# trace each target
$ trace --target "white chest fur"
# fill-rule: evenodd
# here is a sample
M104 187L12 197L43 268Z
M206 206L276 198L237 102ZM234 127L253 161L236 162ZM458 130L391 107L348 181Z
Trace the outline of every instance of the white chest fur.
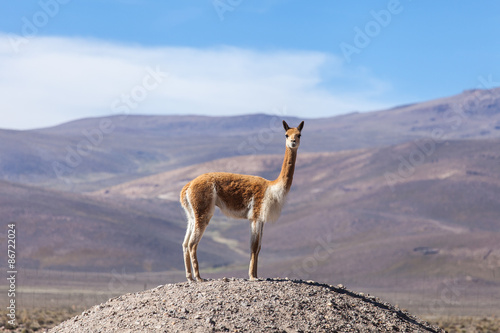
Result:
M262 204L260 217L263 222L275 222L279 217L281 213L282 208L286 200L286 196L287 194L285 184L281 183L277 183L268 187L265 194Z

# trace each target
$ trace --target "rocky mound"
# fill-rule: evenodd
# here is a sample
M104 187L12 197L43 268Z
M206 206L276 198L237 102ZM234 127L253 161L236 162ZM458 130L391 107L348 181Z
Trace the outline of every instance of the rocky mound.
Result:
M201 283L182 283L160 286L151 290L119 296L92 308L50 330L49 332L219 332L419 332L445 332L397 308L374 297L353 293L340 286L336 287L311 281L280 279L270 279L255 281L222 278Z

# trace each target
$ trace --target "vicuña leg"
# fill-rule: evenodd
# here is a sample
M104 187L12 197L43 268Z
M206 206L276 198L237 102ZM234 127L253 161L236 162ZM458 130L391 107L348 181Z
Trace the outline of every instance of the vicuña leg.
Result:
M188 245L189 256L188 261L190 258L190 264L192 264L193 271L194 277L197 281L206 281L200 277L199 268L197 257L197 248L200 241L208 223L208 221L205 223L195 223L194 227L189 238ZM186 263L186 274L189 279L190 273L190 266L188 271L187 260ZM194 280L192 278L190 280Z
M183 246L184 246L184 263L186 267L186 276L189 281L194 281L193 276L191 276L191 265L193 265L193 272L194 278L198 281L204 281L206 280L201 278L198 263L198 257L196 253L199 244L208 223L206 220L206 223L195 223L189 235L189 240L188 237L187 231ZM199 222L199 220L195 221Z
M190 219L188 222L188 224L185 237L183 243L183 251L185 267L186 274L186 278L190 281L194 281L193 276L192 278L191 263L189 247L189 242L192 232L194 222Z
M261 243L263 231L263 223L259 221L251 221L251 242L250 246L251 254L249 269L249 276L251 280L257 279L257 273L258 257L261 247Z
M200 276L197 255L197 247L209 222L213 215L215 207L215 203L213 195L207 188L206 190L193 193L188 193L191 191L185 191L182 202L183 206L186 211L188 221L188 225L183 244L184 259L187 279L191 281L197 280L198 281L205 281ZM191 272L191 265L193 270Z

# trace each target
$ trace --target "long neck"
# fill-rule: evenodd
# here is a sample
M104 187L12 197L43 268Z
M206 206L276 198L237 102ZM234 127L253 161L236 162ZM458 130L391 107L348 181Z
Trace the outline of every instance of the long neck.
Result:
M297 153L297 149L293 149L286 147L285 155L281 171L279 177L273 182L285 184L286 192L290 190L292 184L294 172Z

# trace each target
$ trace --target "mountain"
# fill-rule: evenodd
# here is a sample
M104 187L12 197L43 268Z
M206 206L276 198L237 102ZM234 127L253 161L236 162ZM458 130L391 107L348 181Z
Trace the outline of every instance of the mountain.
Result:
M437 300L437 306L452 308L457 302L483 312L498 308L500 278L500 152L500 89L467 91L456 96L368 113L358 113L323 119L306 119L293 185L281 217L276 223L265 225L259 268L260 276L284 276L343 284L380 294L392 292L391 297L406 295L411 291L419 297ZM96 272L125 271L129 273L175 271L182 277L184 268L181 248L186 222L178 201L179 191L186 182L204 172L225 171L258 175L270 179L277 178L282 163L284 150L282 118L294 127L301 119L266 115L228 117L115 115L111 117L83 119L50 128L28 131L0 130L0 212L5 220L17 223L20 251L19 262L26 269ZM221 274L242 277L247 275L249 256L249 226L247 220L234 221L216 212L198 248L202 275L217 277ZM402 299L404 304L414 304L414 299ZM0 241L0 246L6 242L5 235Z
M193 116L174 117L170 116L138 116L127 115L79 120L51 128L31 131L0 131L0 137L3 143L0 149L0 177L5 180L67 190L82 191L102 187L109 183L118 183L144 175L217 158L239 154L234 142L250 136L261 128L269 128L272 117L261 115L224 118L216 118Z
M190 165L232 156L271 154L280 151L282 130L280 120L285 119L291 124L297 124L300 120L283 115L278 116L254 115L227 117L117 115L108 117L83 119L49 128L27 131L0 130L0 179L77 192L92 191L152 174ZM328 152L394 145L413 140L432 137L438 139L471 139L500 137L500 88L489 90L471 90L455 96L373 112L359 113L321 119L307 119L305 129L310 137L300 148L305 152Z
M445 278L470 278L469 287L485 284L491 288L500 286L498 271L500 260L500 166L499 139L484 140L463 140L436 142L429 140L422 140L384 148L371 148L340 152L312 153L299 152L292 190L278 222L265 226L260 263L262 276L286 276L344 283L374 288L420 288L422 278L426 278L428 291L438 287ZM261 155L222 159L154 175L98 191L94 195L106 198L155 201L159 204L177 203L179 191L185 183L201 173L222 170L259 175L271 179L278 176L282 161L281 155ZM228 219L217 213L208 228L199 248L203 248L206 238L227 245L230 251L243 254L248 253L248 223ZM244 277L247 269L240 266L227 269L235 269L234 273ZM307 142L307 133L304 129L303 141ZM246 259L239 265L248 265Z
M19 250L18 265L24 269L52 269L74 271L107 272L124 270L128 272L178 270L183 268L183 260L179 253L181 249L180 241L184 236L185 221L180 216L180 207L174 207L178 214L172 214L172 205L154 206L144 202L139 203L125 200L117 201L104 200L80 194L62 192L1 181L0 186L0 211L5 220L16 223L16 240ZM235 255L224 252L224 247L208 239L201 255L208 257L211 264L218 265L231 264L235 259ZM0 243L6 243L5 233Z

